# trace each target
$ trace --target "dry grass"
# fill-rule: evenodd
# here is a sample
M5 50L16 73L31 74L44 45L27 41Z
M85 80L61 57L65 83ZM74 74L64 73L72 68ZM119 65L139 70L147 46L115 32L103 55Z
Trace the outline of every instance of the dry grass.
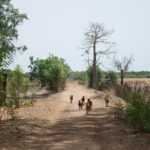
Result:
M150 78L124 78L124 83L134 84L137 83L141 85L143 84L150 85ZM118 82L119 85L121 81L121 80L119 77Z

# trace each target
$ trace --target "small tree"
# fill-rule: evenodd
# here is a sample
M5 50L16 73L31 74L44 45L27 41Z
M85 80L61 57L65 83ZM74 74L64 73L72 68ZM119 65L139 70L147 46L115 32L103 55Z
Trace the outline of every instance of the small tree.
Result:
M15 107L18 108L19 108L20 94L22 91L22 90L24 83L24 72L20 65L17 65L14 70L10 72L10 75L13 77L9 78L8 79L9 83L7 87L8 91L8 92L13 100L15 104Z
M23 80L24 83L22 89L22 93L26 94L24 95L27 96L27 92L29 88L29 84L30 80L28 78L24 78L24 82Z
M121 72L121 85L123 85L123 80L127 71L129 71L129 66L132 65L133 59L134 61L133 55L129 55L131 56L129 58L125 56L122 58L122 61L117 60L115 56L114 57L112 61L113 61L113 65L117 70Z
M55 91L57 92L58 88L59 87L61 83L63 78L63 74L65 74L64 69L63 71L63 67L60 61L56 58L52 60L52 63L49 69L50 70L45 70L45 75L46 79L48 76L49 78L52 82L52 83L51 87L52 86L54 90Z

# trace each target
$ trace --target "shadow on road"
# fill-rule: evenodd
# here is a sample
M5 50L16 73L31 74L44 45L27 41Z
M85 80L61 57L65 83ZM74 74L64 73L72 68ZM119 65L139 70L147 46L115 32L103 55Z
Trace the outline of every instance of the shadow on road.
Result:
M24 120L14 121L10 121L8 124L15 127L20 126L26 126L27 130L17 129L14 131L8 131L9 127L5 126L4 128L1 121L0 132L0 148L10 149L7 144L10 140L9 145L11 146L11 150L17 149L18 150L29 150L27 149L36 150L82 150L87 149L94 150L99 149L114 150L118 148L121 150L125 150L129 149L134 150L134 149L138 150L147 142L147 150L150 145L148 139L146 138L138 143L136 137L135 139L135 134L132 129L127 129L115 121L111 121L111 118L105 113L107 108L99 108L91 111L89 115L86 114L80 117L74 116L70 116L65 117L69 111L71 113L80 111L81 110L65 110L63 113L63 117L58 120L56 124L52 125L51 126L50 121L46 120L40 120L36 119L36 121Z

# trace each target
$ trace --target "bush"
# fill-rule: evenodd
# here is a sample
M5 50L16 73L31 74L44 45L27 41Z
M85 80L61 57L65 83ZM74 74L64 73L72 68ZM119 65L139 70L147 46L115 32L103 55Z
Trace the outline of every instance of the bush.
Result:
M87 71L88 80L88 84L90 88L93 86L93 66L92 66L88 68ZM97 72L98 83L102 80L103 74L102 70L98 67L96 68Z
M103 91L101 90L106 90L104 89L108 90L109 88L109 83L102 80L98 82L100 83L97 84L97 89Z
M78 84L82 84L82 85L87 83L87 72L82 72L78 73L78 77L77 75L78 80Z
M15 104L15 107L18 108L19 108L20 94L22 90L24 81L24 75L23 70L20 65L17 65L14 70L10 72L10 75L13 77L9 78L8 79L8 80L10 84L8 84L7 88L8 92L10 95Z
M25 96L27 96L27 92L29 88L29 84L30 80L28 78L24 78L24 82L23 80L24 83L22 89L22 94L23 92Z
M11 98L10 102L11 100L13 104L14 103L16 108L19 108L20 104L20 93L22 93L26 94L26 93L29 88L29 79L25 78L24 77L23 69L22 69L20 65L17 65L14 70L10 72L11 78L8 78L9 84L7 86L8 95L9 93Z
M118 79L116 72L111 70L109 70L107 74L108 78L112 80L111 81L113 85L117 83L117 77Z
M119 119L120 120L122 120L124 115L124 107L122 103L116 103L116 107L114 109L114 113L115 117Z
M56 57L51 54L50 54L48 58L44 60L42 59L33 60L33 55L31 58L30 56L31 65L27 66L31 69L30 72L30 80L37 79L42 86L42 87L47 86L47 91L52 90L57 92L59 87L61 86L63 90L64 89L66 80L68 76L69 76L71 71L70 67L66 64L64 59L62 58L58 59L58 57Z
M131 126L135 129L142 130L140 131L150 132L150 103L142 100L142 96L134 92L135 93L130 94L130 98L131 98L129 102L125 107L121 106L121 104L116 104L115 111L114 110L115 115L118 118L124 121L124 122L128 122L130 125ZM117 113L118 115L118 116L116 115Z

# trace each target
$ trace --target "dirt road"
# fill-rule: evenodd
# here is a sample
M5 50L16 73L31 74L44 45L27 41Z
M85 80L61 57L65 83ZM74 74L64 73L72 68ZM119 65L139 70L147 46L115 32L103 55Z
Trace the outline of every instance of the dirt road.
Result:
M41 108L41 106L37 108L38 105L31 109L28 113L28 118L23 118L21 122L15 123L20 127L14 132L10 132L11 136L1 143L0 149L21 150L150 150L150 145L148 135L136 133L130 128L122 123L120 123L112 117L109 112L113 108L114 104L114 99L110 100L110 107L105 107L104 99L92 99L93 103L93 108L89 115L86 114L85 107L81 110L78 109L78 100L80 100L83 95L87 98L92 98L95 94L93 89L89 89L86 87L75 84L68 84L66 90L62 92L53 95L48 98L46 103ZM34 119L30 120L30 111L34 112L36 109ZM70 94L74 96L73 103L70 103L69 98ZM1 132L3 137L9 136L8 134ZM41 109L46 109L42 115Z

